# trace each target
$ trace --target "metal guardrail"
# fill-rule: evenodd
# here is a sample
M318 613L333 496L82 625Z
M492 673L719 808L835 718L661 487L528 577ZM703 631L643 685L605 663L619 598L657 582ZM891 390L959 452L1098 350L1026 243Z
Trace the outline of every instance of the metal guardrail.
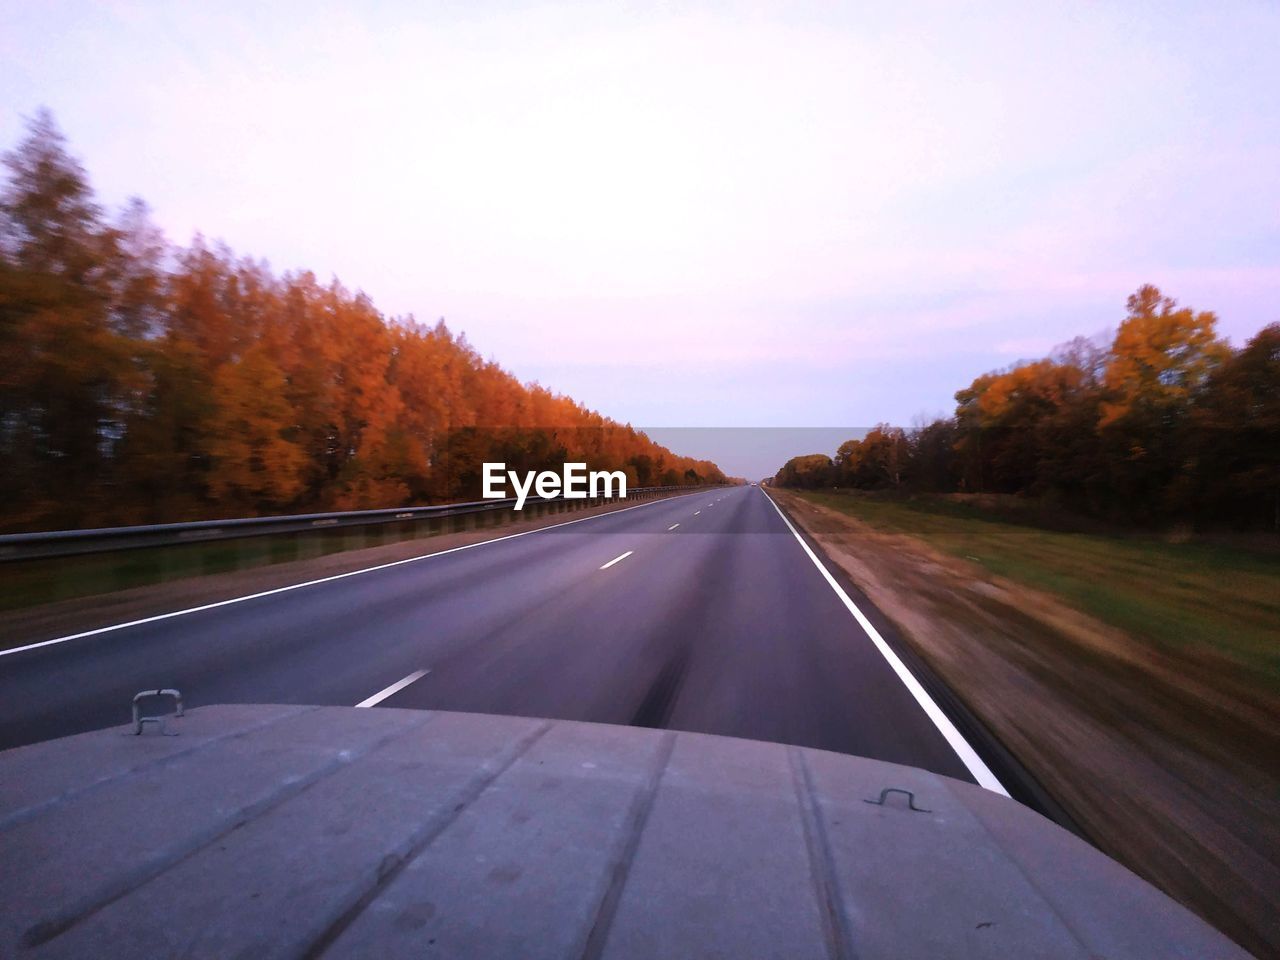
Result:
M492 512L512 507L516 498L427 506L206 521L0 535L0 563L154 547L173 546L267 535L310 532L336 528L359 527L411 521L424 521ZM541 498L530 496L519 516L539 516L548 508L560 505L581 508L620 498ZM682 490L692 492L699 488L690 486L631 488L625 499L634 500Z

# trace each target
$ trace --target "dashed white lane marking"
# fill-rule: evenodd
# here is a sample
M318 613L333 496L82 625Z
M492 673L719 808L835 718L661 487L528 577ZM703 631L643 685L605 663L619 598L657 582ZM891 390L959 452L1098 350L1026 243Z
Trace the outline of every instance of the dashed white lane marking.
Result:
M1004 796L1009 796L1008 792L936 703L827 569L776 503L770 497L770 502L809 558L910 692L980 786Z
M668 531L671 531L675 529L681 525L678 523L676 523L674 524L668 528Z
M602 565L599 569L604 570L618 563L632 554L634 552L629 550L617 557Z
M355 705L358 708L368 708L376 705L429 673L429 669L422 669L411 674Z
M695 516L700 514L701 511L699 510L697 511L695 511L694 514Z
M678 494L674 497L658 499L603 513L459 546L419 556L412 557L259 592L134 620L114 624L64 636L0 650L0 657L17 654L27 651L112 632L279 594L417 562L540 533L568 525L587 522L666 502L684 495Z

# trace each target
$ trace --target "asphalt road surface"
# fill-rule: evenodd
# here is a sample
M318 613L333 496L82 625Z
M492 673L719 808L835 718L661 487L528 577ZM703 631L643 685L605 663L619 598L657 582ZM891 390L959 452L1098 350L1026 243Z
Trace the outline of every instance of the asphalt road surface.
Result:
M156 686L182 689L188 703L299 703L445 709L614 723L722 734L825 749L902 763L989 786L995 781L929 698L866 627L763 491L751 486L716 489L663 500L333 580L0 656L0 749L128 721L132 694Z

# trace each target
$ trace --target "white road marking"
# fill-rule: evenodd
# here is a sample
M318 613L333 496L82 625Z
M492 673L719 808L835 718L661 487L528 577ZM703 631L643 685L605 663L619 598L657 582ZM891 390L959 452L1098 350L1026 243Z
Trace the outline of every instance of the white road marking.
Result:
M535 534L567 525L589 521L661 503L692 494L683 494L676 497L654 500L619 509L503 536L455 547L429 554L408 558L321 578L148 617L120 623L7 649L0 649L0 657L116 631L274 595L420 561L486 545Z
M422 669L411 674L355 705L358 708L367 708L372 707L408 686L430 672L428 669Z
M617 563L631 555L634 552L629 550L617 557L601 566L599 569L602 570L607 569Z
M697 511L695 511L694 514L695 516L700 514L701 511L699 510Z
M932 698L831 574L771 497L771 503L804 551L868 636L964 764L980 786L1004 796L1009 796L1008 792Z
M676 523L674 524L668 528L668 531L671 531L675 529L681 525L678 523Z

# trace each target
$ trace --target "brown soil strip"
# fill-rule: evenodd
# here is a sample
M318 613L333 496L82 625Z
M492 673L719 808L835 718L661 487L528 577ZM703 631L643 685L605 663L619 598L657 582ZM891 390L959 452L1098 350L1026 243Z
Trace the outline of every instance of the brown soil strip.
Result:
M1067 606L1055 598L995 576L909 536L879 532L858 520L782 491L770 492L900 630L912 647L1065 809L1100 848L1260 956L1280 956L1280 706L1234 685L1212 652L1165 654Z

